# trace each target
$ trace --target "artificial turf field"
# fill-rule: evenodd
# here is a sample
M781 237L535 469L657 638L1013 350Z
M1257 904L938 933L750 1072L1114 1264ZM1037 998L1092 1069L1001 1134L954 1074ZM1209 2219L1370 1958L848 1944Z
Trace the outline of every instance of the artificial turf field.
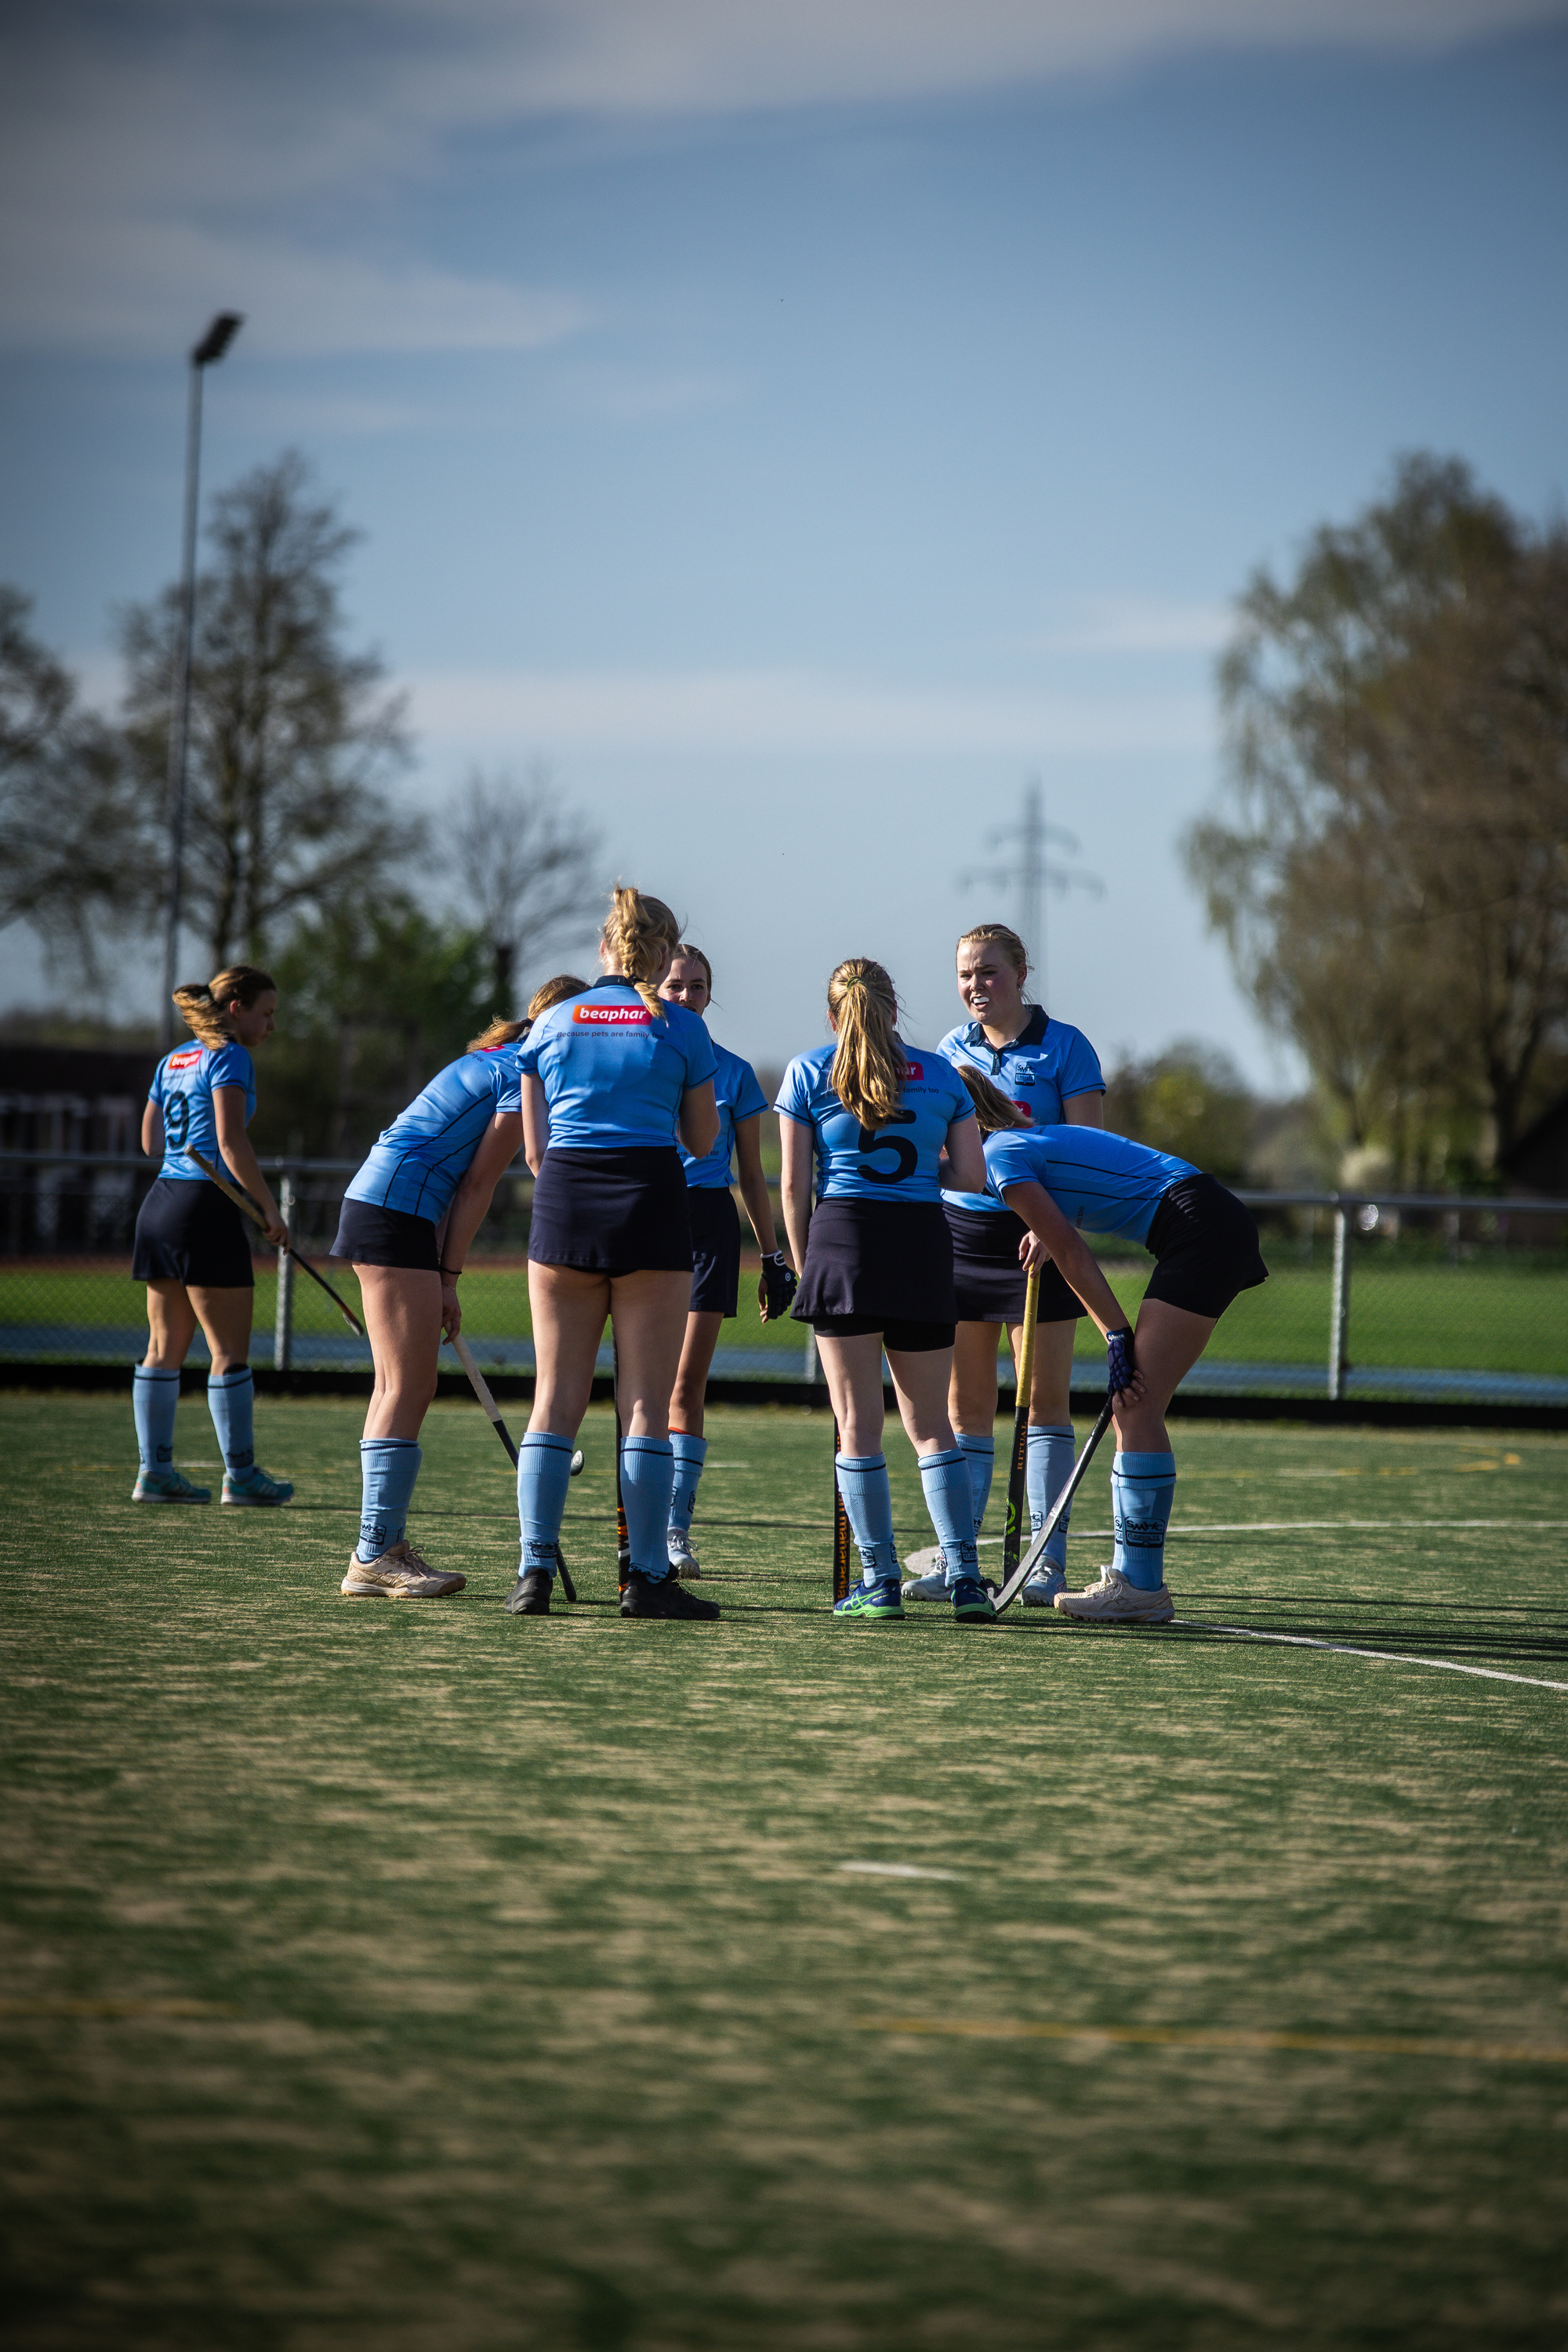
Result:
M1180 1423L1172 1583L1181 1617L1489 1668L1507 1681L1197 1629L1080 1630L1037 1612L962 1632L935 1606L889 1627L829 1620L829 1424L800 1410L716 1410L697 1532L721 1625L625 1625L616 1614L608 1415L592 1413L563 1536L584 1604L534 1622L503 1615L516 1546L507 1465L476 1408L434 1410L411 1533L469 1587L440 1604L348 1601L336 1590L357 1523L356 1402L260 1402L258 1452L300 1490L283 1513L135 1507L128 1399L14 1394L0 1400L5 1577L5 1960L0 1986L8 2340L18 2347L245 2352L901 2347L1560 2347L1568 2337L1568 2011L1563 1979L1568 1706L1568 1439ZM1074 1583L1106 1557L1107 1480L1097 1463L1071 1548ZM929 1542L908 1447L889 1437L901 1539ZM200 1397L185 1399L175 1456L216 1465Z

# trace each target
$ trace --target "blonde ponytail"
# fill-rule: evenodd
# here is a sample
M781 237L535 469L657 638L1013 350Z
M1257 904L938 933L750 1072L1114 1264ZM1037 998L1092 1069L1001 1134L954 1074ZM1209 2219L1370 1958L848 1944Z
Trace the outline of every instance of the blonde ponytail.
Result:
M636 989L653 1019L663 1022L667 1009L658 994L654 976L659 976L679 945L681 925L667 904L631 887L617 883L611 893L611 909L603 931L603 943L613 964Z
M896 1038L897 996L890 977L879 964L867 958L851 958L836 967L828 984L828 1004L837 1028L838 1042L829 1080L843 1105L862 1127L872 1129L889 1124L900 1108L904 1062Z
M957 1074L968 1091L975 1108L977 1124L982 1138L999 1131L1030 1127L1033 1121L984 1076L966 1066L958 1066Z
M216 1049L232 1041L225 1015L226 1006L237 999L247 1011L262 993L278 989L273 976L258 967L243 964L224 969L207 983L186 983L174 990L172 1000L186 1025L204 1045Z

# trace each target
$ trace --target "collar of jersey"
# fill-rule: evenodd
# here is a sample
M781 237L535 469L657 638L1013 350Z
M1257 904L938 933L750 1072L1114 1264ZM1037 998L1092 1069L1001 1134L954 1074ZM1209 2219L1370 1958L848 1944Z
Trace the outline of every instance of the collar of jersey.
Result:
M636 992L635 984L623 975L616 974L606 974L602 976L593 983L590 992L601 988L618 987Z
M1048 1025L1048 1017L1044 1006L1035 1005L1022 1031L1003 1048L993 1048L984 1034L983 1025L979 1021L970 1023L964 1042L972 1047L983 1046L988 1051L1004 1053L1021 1048L1038 1045L1045 1041Z

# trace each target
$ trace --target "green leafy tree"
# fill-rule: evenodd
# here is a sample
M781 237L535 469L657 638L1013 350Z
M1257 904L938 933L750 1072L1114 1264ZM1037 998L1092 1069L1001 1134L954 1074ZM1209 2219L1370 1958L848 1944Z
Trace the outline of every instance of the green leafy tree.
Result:
M492 958L482 930L437 924L405 894L393 893L370 905L355 896L319 915L300 918L272 966L279 985L279 1030L259 1062L258 1109L254 1131L262 1149L338 1158L361 1153L405 1103L482 1028L494 1008Z
M199 580L193 657L185 887L192 920L204 928L212 969L240 954L260 961L295 915L322 908L348 890L373 897L420 844L423 827L392 810L382 784L408 754L401 698L382 692L383 666L374 655L346 650L338 577L357 534L343 525L331 501L312 499L304 459L289 452L219 495L206 534L214 562ZM163 824L178 593L173 586L154 604L130 607L121 625L128 669L127 730L147 816Z
M1195 1041L1183 1039L1152 1058L1119 1065L1108 1078L1104 1115L1106 1128L1178 1156L1223 1181L1235 1181L1246 1175L1255 1105L1244 1080L1226 1053Z
M1568 527L1533 529L1477 487L1464 464L1415 456L1399 467L1391 497L1342 528L1320 528L1288 585L1259 572L1238 604L1239 629L1220 667L1228 758L1226 805L1188 832L1184 856L1246 990L1268 1025L1300 1046L1348 1145L1387 1147L1404 1181L1429 1180L1475 1154L1486 1135L1505 1150L1531 1114L1542 1076L1568 1024Z

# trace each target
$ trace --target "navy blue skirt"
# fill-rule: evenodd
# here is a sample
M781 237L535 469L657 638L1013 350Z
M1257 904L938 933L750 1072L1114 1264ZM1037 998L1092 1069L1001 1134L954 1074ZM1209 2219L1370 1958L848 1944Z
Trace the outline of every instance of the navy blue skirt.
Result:
M347 1197L342 1204L339 1226L329 1255L348 1262L409 1270L437 1271L438 1264L435 1222L426 1217Z
M158 1177L142 1202L135 1226L132 1275L136 1280L174 1279L189 1286L222 1288L254 1287L254 1274L247 1228L239 1210L210 1181Z
M1159 1202L1144 1244L1158 1262L1144 1295L1207 1318L1217 1318L1242 1290L1261 1285L1268 1277L1254 1220L1245 1204L1210 1175L1196 1173L1173 1184Z
M966 1210L944 1201L943 1211L952 1237L954 1289L959 1320L1014 1324L1025 1319L1027 1278L1016 1253L1027 1227L1011 1210L999 1214ZM1053 1262L1041 1266L1037 1321L1044 1323L1075 1320L1086 1316L1086 1309Z
M692 1252L692 1288L689 1311L716 1313L728 1319L737 1314L740 1273L741 1227L732 1195L728 1187L706 1186L688 1188Z
M534 1187L528 1254L533 1263L566 1265L615 1276L643 1270L691 1272L693 1256L689 1191L679 1152L671 1147L547 1150Z
M956 1319L952 1239L944 1212L938 1202L893 1203L881 1201L831 1198L817 1204L810 1222L805 1268L792 1313L796 1319L826 1326L843 1317L879 1318L863 1329L888 1324L952 1325Z

